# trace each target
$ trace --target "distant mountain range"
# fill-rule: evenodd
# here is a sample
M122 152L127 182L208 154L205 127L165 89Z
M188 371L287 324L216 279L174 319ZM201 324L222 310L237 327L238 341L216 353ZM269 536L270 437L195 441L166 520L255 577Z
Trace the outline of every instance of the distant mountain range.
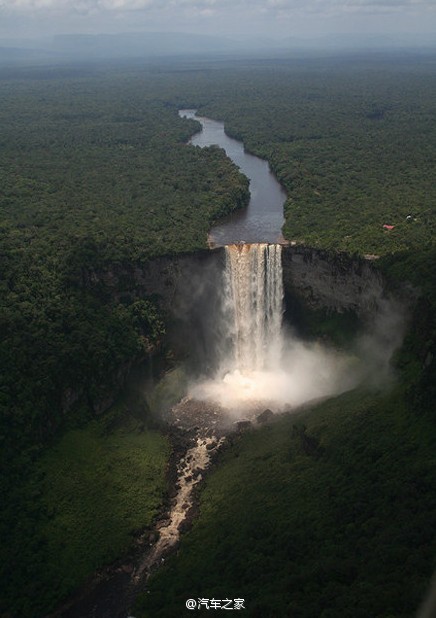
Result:
M85 34L58 35L50 38L28 39L0 39L0 64L60 62L64 61L139 58L152 58L176 56L207 55L285 53L291 51L327 50L382 50L390 48L436 48L435 38L430 35L421 36L405 34L397 35L369 35L341 34L310 38L267 39L262 37L241 39L219 36L179 33L163 33L150 32L144 33L100 34L91 35Z

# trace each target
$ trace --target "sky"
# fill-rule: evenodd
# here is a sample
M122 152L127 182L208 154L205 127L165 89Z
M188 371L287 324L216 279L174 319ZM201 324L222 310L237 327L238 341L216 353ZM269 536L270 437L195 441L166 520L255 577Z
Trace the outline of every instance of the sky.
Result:
M221 35L233 37L260 37L275 39L290 37L307 38L339 33L360 34L386 34L409 33L428 37L432 32L436 36L436 0L0 0L0 38L36 37L70 33L90 34L132 32L178 32Z

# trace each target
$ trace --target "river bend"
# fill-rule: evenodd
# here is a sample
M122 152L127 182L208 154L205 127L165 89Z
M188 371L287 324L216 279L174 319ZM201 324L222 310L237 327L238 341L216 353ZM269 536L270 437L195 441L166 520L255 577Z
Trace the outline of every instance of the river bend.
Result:
M190 143L195 146L204 147L216 145L224 149L228 157L239 167L241 171L250 180L250 201L248 207L240 210L225 218L217 225L213 227L210 233L210 241L216 245L225 245L237 243L243 241L247 243L276 243L282 240L281 229L284 222L283 207L286 197L285 192L270 169L268 162L246 152L243 143L226 135L224 128L224 123L196 115L196 110L179 110L180 116L197 120L201 123L202 129L191 138Z

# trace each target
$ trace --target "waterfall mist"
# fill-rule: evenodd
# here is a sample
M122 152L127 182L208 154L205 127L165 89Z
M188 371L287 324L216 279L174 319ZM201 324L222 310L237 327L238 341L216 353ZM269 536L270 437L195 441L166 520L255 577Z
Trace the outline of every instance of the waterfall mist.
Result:
M328 350L321 345L304 343L285 330L282 323L283 308L283 283L281 259L281 246L277 244L239 244L226 246L226 260L222 291L223 297L219 328L221 333L221 345L216 352L219 357L215 375L198 381L191 386L189 396L194 399L216 403L236 417L268 408L277 411L300 405L309 400L334 394L352 387L355 382L355 373L352 369L353 362L348 355Z

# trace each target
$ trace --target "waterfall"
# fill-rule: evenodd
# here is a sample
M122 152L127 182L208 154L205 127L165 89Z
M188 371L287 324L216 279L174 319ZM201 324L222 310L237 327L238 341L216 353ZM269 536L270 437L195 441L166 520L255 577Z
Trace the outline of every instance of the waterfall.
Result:
M281 246L277 244L235 244L226 246L226 267L224 281L224 290L226 311L230 335L234 368L242 373L267 370L273 370L280 365L282 353L282 333L283 289L281 255Z
M318 343L303 342L292 336L286 336L282 327L283 293L281 246L276 244L240 244L225 245L226 257L219 319L215 321L221 344L216 352L218 357L216 374L201 378L190 386L189 397L200 402L209 402L213 407L203 407L214 425L226 422L226 418L246 418L263 411L267 408L275 412L291 409L309 400L330 395L353 387L359 375L346 355L327 350ZM220 412L213 408L214 404L220 407Z

